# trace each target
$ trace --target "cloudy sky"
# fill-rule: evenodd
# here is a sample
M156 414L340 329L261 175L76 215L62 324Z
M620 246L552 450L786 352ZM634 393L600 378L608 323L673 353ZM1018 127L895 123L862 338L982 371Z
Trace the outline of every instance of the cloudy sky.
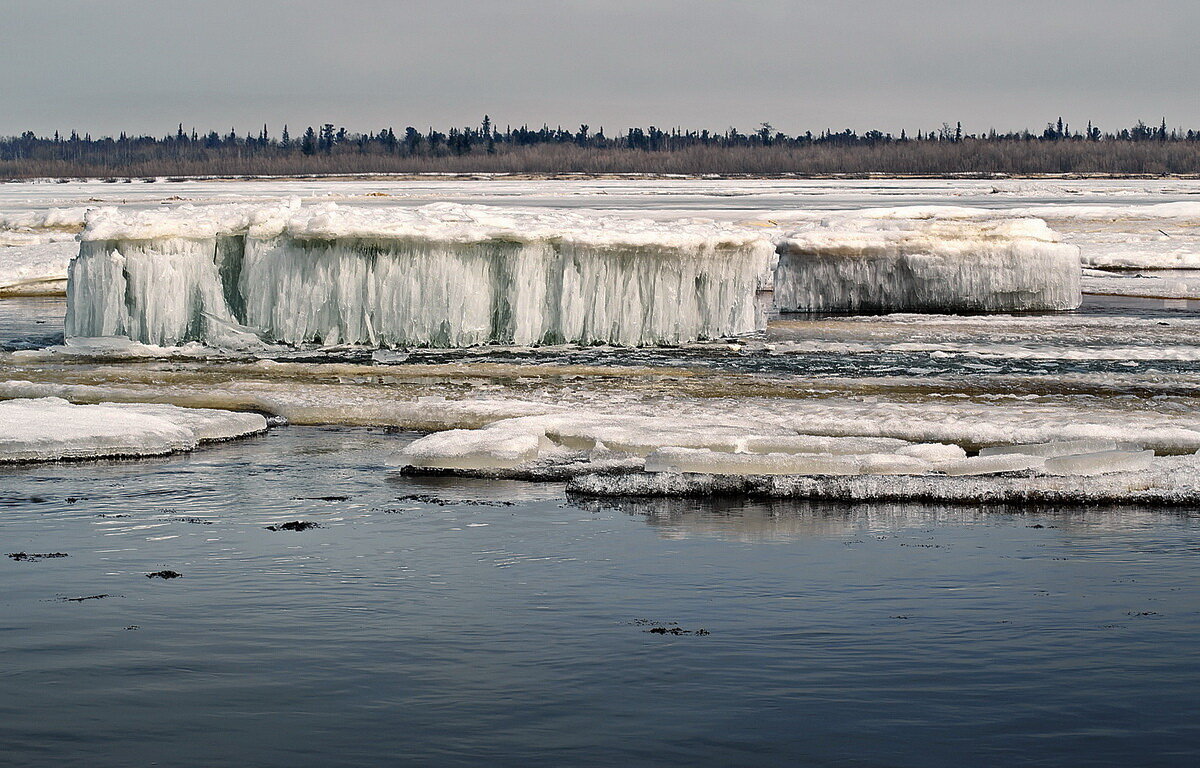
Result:
M961 120L967 130L1040 128L1060 114L1080 128L1090 119L1109 129L1142 119L1200 128L1199 2L1192 0L1040 0L597 0L40 0L7 0L0 32L0 133L67 131L165 133L180 122L201 129L295 128L329 121L355 130L476 124L488 112L496 123L605 127L610 134L631 125L753 129L764 120L789 133L834 128L926 129Z

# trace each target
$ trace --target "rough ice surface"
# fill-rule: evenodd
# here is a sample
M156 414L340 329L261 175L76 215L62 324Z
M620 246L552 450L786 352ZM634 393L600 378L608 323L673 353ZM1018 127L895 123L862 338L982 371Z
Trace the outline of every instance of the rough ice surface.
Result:
M1075 309L1081 302L1079 249L1057 241L1058 237L1040 219L1017 219L996 221L831 219L819 226L792 232L779 243L780 262L776 273L775 303L784 312L951 312L964 311L983 312Z
M129 457L159 455L193 449L202 442L231 439L264 431L268 425L262 415L205 409L192 409L156 404L127 404L73 405L63 399L51 398L0 400L0 463L112 457Z
M0 245L20 245L41 241L48 241L56 239L73 239L73 235L83 229L90 207L74 207L65 209L58 208L30 211L16 211L0 214Z
M248 334L288 344L457 347L491 343L524 345L563 343L641 345L668 344L754 332L766 324L757 292L769 283L776 255L763 233L709 222L662 223L618 217L438 204L418 208L352 209L328 205L304 208L293 202L275 206L230 205L127 213L108 208L92 214L70 273L67 336L125 336L145 344L169 345L198 340L219 345L246 342Z
M703 373L703 386L659 372L663 384L613 384L626 373L587 372L563 387L487 382L467 372L413 373L413 365L391 373L326 363L308 366L253 361L261 347L240 368L215 368L199 345L160 347L76 337L65 347L39 351L47 368L8 356L0 393L61 395L80 402L150 399L182 405L259 409L303 422L386 425L419 430L460 429L458 455L432 441L412 444L412 460L423 450L428 469L564 480L638 493L726 492L830 498L935 498L998 501L1139 501L1196 499L1200 479L1194 458L1162 455L1200 449L1200 423L1188 400L1197 389L1195 373L1176 363L1197 360L1197 320L1178 311L1170 316L1099 315L1009 316L890 315L867 318L783 318L769 339L748 341L715 365L761 365L766 373ZM247 255L238 233L258 232L264 244L296 232L311 240L399 238L400 228L375 229L388 214L376 190L416 203L447 196L505 204L574 205L614 209L613 232L628 227L631 216L656 216L659 236L684 217L704 215L770 239L794 232L866 237L872 232L964 231L1002 226L1005 220L1039 218L1082 252L1084 264L1137 268L1200 266L1200 204L1145 205L1146 200L1195 195L1200 186L1189 180L901 181L757 181L643 180L528 183L516 180L202 183L86 187L74 200L143 193L140 205L158 206L178 194L198 202L223 197L249 199L240 212L225 204L206 212L93 214L94 234L143 243L162 237L204 241ZM217 309L200 313L207 344L252 346L268 335L225 297L232 263L214 257L221 293L192 292ZM1198 296L1194 277L1173 272L1151 277L1085 271L1084 291L1168 298ZM865 471L852 475L744 474L753 464L799 462L820 453ZM18 248L72 235L71 222L56 230L29 219L0 223L0 240ZM695 470L725 462L735 474L644 470L655 454L683 457L688 450ZM308 224L313 196L376 209ZM1133 452L1125 442L1157 451L1143 470L1087 453ZM305 206L261 204L288 188L306 190ZM75 205L62 194L73 185L39 187L47 205ZM864 206L943 200L972 207L917 206L863 211ZM80 367L112 354L121 358L81 375L63 360L75 356ZM148 327L171 327L184 321L157 307ZM998 470L984 475L947 475L956 462ZM689 350L670 362L682 371L709 353ZM197 283L146 268L151 278L194 289ZM1043 463L1013 470L1013 449ZM1081 473L1103 468L1105 474L1048 474L1055 465ZM610 213L580 215L590 228ZM909 474L881 474L908 460ZM554 230L564 221L556 210L546 212ZM1036 447L1077 441L1068 451ZM802 370L808 359L824 370L810 375ZM517 371L510 375L531 382L540 374ZM849 233L843 224L854 217L865 222ZM647 352L625 350L623 364ZM595 351L563 352L575 361ZM431 228L472 226L451 220ZM773 370L790 371L784 385ZM545 422L517 424L527 415ZM181 247L178 262L194 258Z
M1156 458L1149 468L1138 471L1116 472L1097 477L1038 475L1027 473L982 476L906 475L808 476L734 475L623 472L582 474L571 479L567 487L570 492L598 496L667 496L688 497L737 496L855 501L920 501L973 504L1120 504L1193 506L1200 502L1200 456Z
M64 292L69 261L79 252L75 237L83 227L88 209L83 207L65 209L53 208L36 211L0 212L0 297L31 295L60 295Z

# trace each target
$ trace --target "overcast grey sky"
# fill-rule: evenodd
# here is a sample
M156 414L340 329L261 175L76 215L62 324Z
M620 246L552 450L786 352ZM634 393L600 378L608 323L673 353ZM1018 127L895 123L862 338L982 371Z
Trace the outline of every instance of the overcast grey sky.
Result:
M0 39L0 133L65 131L165 133L182 121L187 127L250 130L336 123L352 129L477 123L486 112L501 126L520 123L604 126L610 134L631 125L754 129L763 120L788 133L834 128L914 130L962 120L966 130L1039 128L1060 114L1081 128L1089 118L1110 129L1142 119L1200 128L1200 3L1195 0L852 0L489 0L4 0Z

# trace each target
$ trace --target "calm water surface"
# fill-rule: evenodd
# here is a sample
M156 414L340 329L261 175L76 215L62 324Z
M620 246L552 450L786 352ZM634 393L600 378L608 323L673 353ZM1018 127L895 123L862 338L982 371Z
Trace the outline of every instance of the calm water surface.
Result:
M171 766L530 765L1193 765L1200 757L1200 515L1144 509L1072 511L685 501L598 502L567 497L560 486L487 481L388 479L381 467L407 436L369 430L287 427L264 436L167 459L0 468L0 539L4 552L69 553L39 562L0 560L0 753L13 766ZM322 526L301 532L265 529L295 519ZM710 634L664 635L646 631L656 625ZM169 581L145 576L165 568L184 574Z

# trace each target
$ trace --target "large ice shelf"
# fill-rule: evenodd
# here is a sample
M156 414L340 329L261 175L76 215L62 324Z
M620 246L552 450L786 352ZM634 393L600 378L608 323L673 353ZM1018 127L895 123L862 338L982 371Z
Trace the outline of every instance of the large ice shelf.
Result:
M625 215L555 209L515 209L442 203L418 207L302 206L294 199L278 204L231 204L138 211L99 209L88 213L77 258L71 264L67 334L72 337L124 336L143 343L169 346L194 341L220 346L245 346L259 341L325 345L358 344L378 347L576 344L665 345L751 333L765 327L770 292L779 310L810 312L916 311L921 312L1053 310L1074 308L1081 302L1079 254L1036 218L978 219L934 217L837 214L807 221L784 236L782 229L700 219L638 219Z
M753 332L764 327L766 316L758 292L769 284L776 257L771 242L762 232L704 221L664 223L611 216L438 204L415 208L355 209L326 205L303 208L294 201L278 206L231 205L135 212L102 209L91 216L70 271L68 337L125 336L140 342L166 346L195 340L216 345L238 344L254 338L291 344L457 347L491 343L523 345L562 343L639 345L672 344Z

